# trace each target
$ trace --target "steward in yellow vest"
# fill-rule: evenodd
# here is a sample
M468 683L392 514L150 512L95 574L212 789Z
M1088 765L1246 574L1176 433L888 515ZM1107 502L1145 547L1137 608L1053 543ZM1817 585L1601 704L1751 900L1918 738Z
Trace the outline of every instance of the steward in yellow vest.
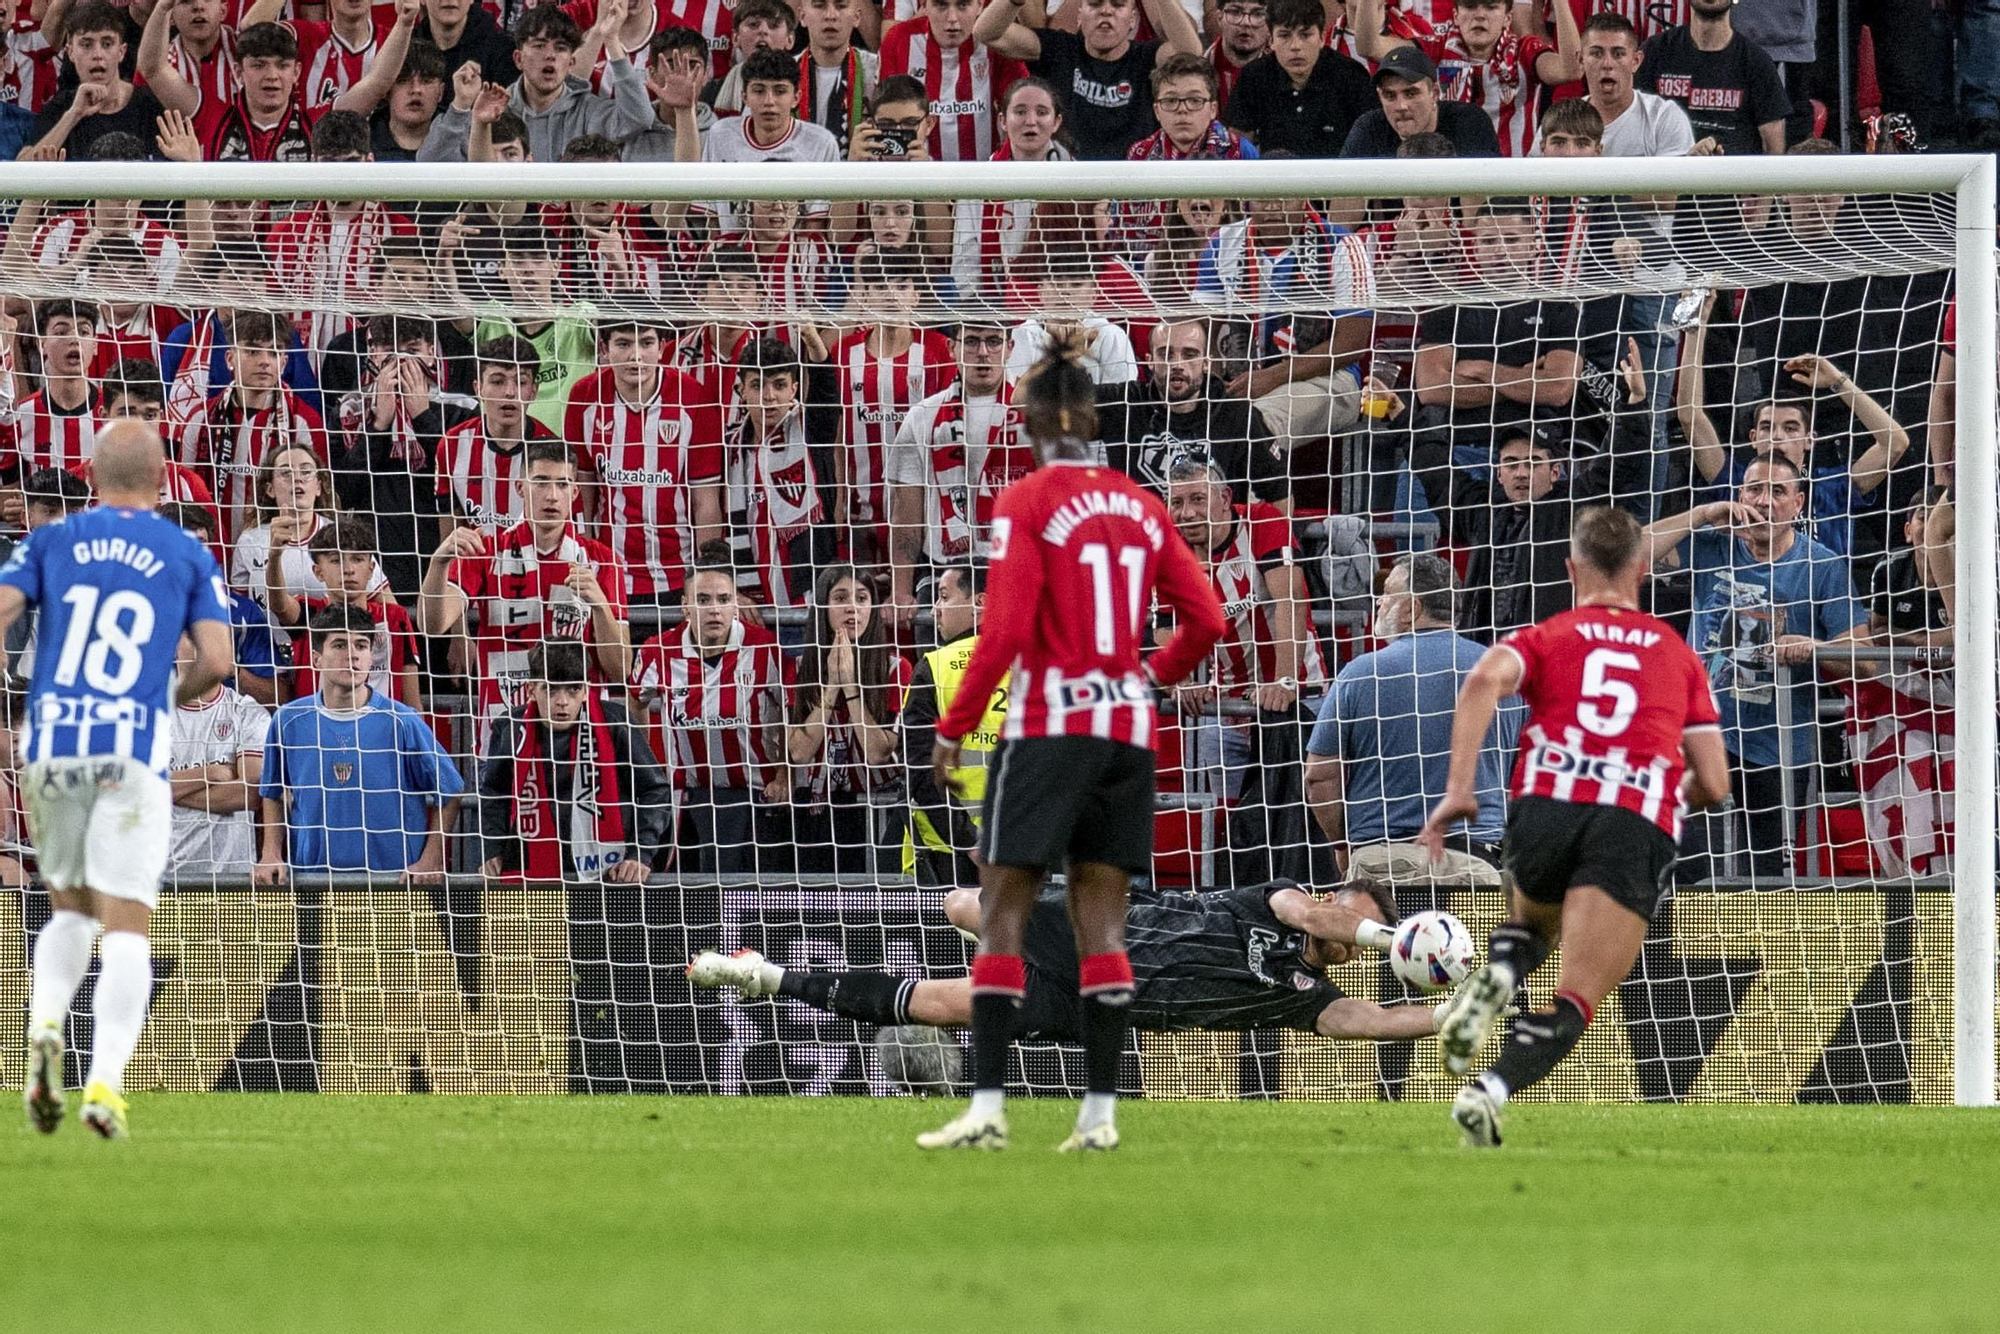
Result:
M962 765L954 772L964 785L964 798L954 798L938 786L931 768L937 721L951 706L977 641L976 621L984 596L984 564L943 567L938 576L933 616L941 646L919 658L900 716L912 816L904 846L904 869L927 887L977 887L979 874L969 855L976 845L988 759L999 743L1005 708L1006 687L996 689L979 724L961 740Z

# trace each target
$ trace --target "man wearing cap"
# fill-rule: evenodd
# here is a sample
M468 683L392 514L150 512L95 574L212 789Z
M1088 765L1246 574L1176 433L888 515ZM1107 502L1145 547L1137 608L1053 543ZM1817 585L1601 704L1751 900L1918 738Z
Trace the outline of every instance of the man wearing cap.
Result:
M1449 139L1460 157L1500 157L1500 144L1491 118L1476 105L1441 99L1435 64L1415 46L1401 46L1387 52L1372 77L1380 107L1357 120L1348 135L1340 155L1345 158L1394 158L1399 143L1415 134L1436 132Z

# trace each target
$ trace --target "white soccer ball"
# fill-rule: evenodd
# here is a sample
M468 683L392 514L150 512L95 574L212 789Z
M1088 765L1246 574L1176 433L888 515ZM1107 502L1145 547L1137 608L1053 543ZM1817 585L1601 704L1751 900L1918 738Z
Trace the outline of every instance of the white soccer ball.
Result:
M1426 911L1411 915L1396 926L1389 953L1392 970L1406 985L1430 993L1457 985L1474 967L1475 951L1470 934L1462 921L1448 912Z

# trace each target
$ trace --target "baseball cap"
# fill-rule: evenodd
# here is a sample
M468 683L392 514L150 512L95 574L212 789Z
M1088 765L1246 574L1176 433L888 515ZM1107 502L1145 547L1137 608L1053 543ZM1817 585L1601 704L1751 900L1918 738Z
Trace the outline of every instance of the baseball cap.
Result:
M1375 82L1379 83L1385 75L1392 75L1412 82L1437 79L1436 65L1417 47L1412 45L1404 45L1391 50L1381 61L1373 76Z

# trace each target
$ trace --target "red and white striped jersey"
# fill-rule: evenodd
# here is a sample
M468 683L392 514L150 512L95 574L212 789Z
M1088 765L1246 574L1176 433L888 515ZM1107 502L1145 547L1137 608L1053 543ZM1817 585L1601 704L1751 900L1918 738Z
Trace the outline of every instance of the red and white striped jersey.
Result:
M298 39L300 68L299 93L309 108L327 107L357 84L371 68L393 23L393 11L386 20L379 11L374 17L372 30L363 44L352 47L329 23L294 19L286 22Z
M114 323L109 304L101 304L97 334L97 351L91 367L91 376L102 379L119 361L131 359L146 360L158 365L161 359L161 344L165 337L187 319L181 312L169 306L153 304L135 305L126 321Z
M270 228L265 249L271 260L274 288L299 305L296 323L316 365L318 354L340 335L361 322L355 311L369 307L375 279L375 256L385 239L393 235L415 236L415 228L408 219L370 201L349 217L336 217L328 203L321 202L283 217Z
M653 31L655 35L669 27L684 28L700 33L707 42L711 55L711 77L719 80L727 76L732 64L733 0L655 0L656 17ZM597 19L598 0L569 0L562 8L586 33ZM643 43L635 59L644 60ZM603 56L599 55L599 71L603 65Z
M625 620L625 575L610 549L568 528L551 552L538 551L532 524L525 522L489 540L487 552L453 561L448 578L467 598L467 614L475 620L480 719L488 720L502 707L516 707L525 701L520 687L525 678L531 649L545 639L591 641L591 609L566 584L572 564L586 566L595 574L617 621ZM595 653L587 656L594 681L601 677Z
M1212 42L1205 54L1216 74L1218 89L1218 116L1227 106L1228 100L1244 68L1233 61L1224 49L1221 42Z
M43 104L57 92L59 79L58 53L41 29L41 21L31 15L29 0L19 0L14 20L6 34L4 52L0 54L0 100L17 104L32 112L39 112Z
M545 204L540 211L541 225L551 238L559 267L555 288L578 300L598 300L617 294L624 296L637 292L660 296L664 276L674 268L675 256L655 234L639 205L620 204L608 229L587 231L577 218L571 205Z
M800 228L773 247L766 248L760 244L751 247L761 266L767 314L781 322L811 321L822 308L827 279L834 266L833 255L824 234Z
M757 789L778 773L784 751L783 656L772 632L736 621L723 648L704 656L687 621L670 627L637 648L630 685L636 695L658 698L660 708L649 716L648 727L655 750L672 777L674 789Z
M325 468L328 456L327 441L318 413L287 389L277 391L269 407L244 408L234 386L210 397L177 433L178 461L202 474L217 499L225 524L224 541L230 541L255 522L260 498L256 495L257 476L266 459L279 450L295 445L311 450Z
M1387 13L1385 27L1388 35L1399 40L1415 43L1433 37L1436 31L1430 19L1406 8L1402 0L1392 0ZM1374 62L1367 60L1358 49L1354 34L1348 23L1348 16L1344 11L1337 20L1326 27L1324 34L1325 46L1373 70Z
M689 399L690 403L726 415L735 407L737 365L747 345L767 332L754 327L729 337L724 347L721 326L702 324L679 338L665 361L695 383L697 390ZM772 330L769 335L783 338L783 332Z
M1266 576L1272 569L1292 569L1297 544L1288 516L1269 503L1253 502L1249 507L1235 506L1236 522L1230 540L1216 555L1208 572L1229 624L1212 657L1214 683L1226 693L1246 697L1254 686L1278 681L1276 630ZM1298 606L1302 637L1296 678L1302 699L1324 694L1328 677L1320 643L1309 622L1309 604L1302 598Z
M1681 780L1686 767L1682 739L1686 732L1717 728L1719 717L1704 664L1668 624L1642 612L1586 605L1509 634L1498 646L1518 657L1524 671L1517 692L1530 708L1510 791L1515 798L1533 795L1585 805L1614 806L1632 811L1678 840L1683 812Z
M461 517L491 534L514 526L524 520L523 497L515 485L528 444L555 436L531 416L526 419L526 439L505 451L493 448L485 435L483 417L476 414L442 433L438 449L436 495Z
M571 390L563 434L582 468L594 474L603 500L599 513L609 547L624 561L632 582L631 592L641 596L680 589L686 564L695 551L694 487L719 484L721 470L721 413L698 405L702 387L677 371L661 368L653 395L642 404L628 404L618 393L612 371L606 368L584 378Z
M369 679L370 686L386 698L401 699L396 678L403 670L421 665L414 622L408 611L394 599L375 597L361 604L377 626L374 662ZM302 628L295 633L290 698L305 698L318 690L308 645L309 632ZM313 617L333 604L324 596L299 597L303 608L302 627L310 627Z
M1893 877L1949 874L1955 834L1955 691L1951 669L1938 670L1926 664L1894 664L1886 676L1840 683L1850 698L1848 720L1850 743L1870 847L1884 875Z
M1437 66L1440 97L1481 107L1494 124L1503 156L1527 158L1535 145L1543 83L1535 67L1539 56L1556 51L1554 43L1539 37L1522 37L1510 31L1502 36L1493 53L1484 62L1475 62L1466 50L1456 28L1448 24L1438 28L1433 36L1415 42Z
M1090 736L1148 748L1155 728L1152 684L1173 685L1199 665L1226 628L1222 609L1201 565L1173 527L1162 501L1122 474L1099 466L1062 462L1049 464L1008 487L997 504L992 534L987 609L976 648L949 710L936 726L939 738L959 739L978 723L1003 675L1012 672L1004 737ZM1156 597L1176 612L1179 629L1141 671L1141 652Z
M100 397L91 389L77 410L66 410L50 401L45 391L39 391L22 400L0 424L0 458L6 459L5 471L17 471L20 478L49 466L79 472L93 456L95 436L100 425Z
M894 439L898 426L918 403L947 387L958 373L948 340L934 330L920 330L908 348L894 356L872 354L867 343L873 331L861 328L843 337L834 346L831 359L839 377L843 430L842 451L850 500L849 516L854 525L886 523L888 516L885 480L885 451Z
M205 59L196 57L178 36L168 44L167 62L200 96L200 105L227 104L236 98L241 89L236 51L236 30L234 26L223 26L216 46Z
M1666 29L1687 24L1690 20L1689 0L1568 0L1580 31L1592 13L1610 12L1622 15L1634 25L1641 45ZM1553 32L1553 24L1548 15L1548 8L1555 0L1542 0L1544 26Z
M1019 61L995 54L970 39L948 51L932 35L928 18L920 16L895 24L882 38L879 79L907 73L923 83L931 114L937 118L928 147L933 160L957 162L984 162L999 144L998 117L1001 96L1010 85L1028 71Z
M56 268L70 262L83 238L96 227L88 209L82 209L61 214L44 222L31 243L36 262L42 268ZM174 283L182 256L181 240L172 230L151 219L141 216L127 235L136 243L149 261L158 291L164 294Z

